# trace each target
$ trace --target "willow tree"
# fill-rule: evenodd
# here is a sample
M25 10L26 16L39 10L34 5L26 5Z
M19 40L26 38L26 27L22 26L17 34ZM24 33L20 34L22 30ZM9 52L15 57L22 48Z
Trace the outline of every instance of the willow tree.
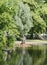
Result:
M29 8L28 4L23 4L25 3L21 2L18 4L18 11L16 15L14 16L15 22L17 27L20 32L21 37L22 41L22 43L25 43L26 36L28 33L31 27L33 27L32 15L31 17L30 12L30 6Z

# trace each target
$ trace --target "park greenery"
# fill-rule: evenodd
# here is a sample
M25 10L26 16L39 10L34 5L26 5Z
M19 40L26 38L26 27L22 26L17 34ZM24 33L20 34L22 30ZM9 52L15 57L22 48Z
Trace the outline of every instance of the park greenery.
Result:
M18 36L20 40L21 36L23 37L24 36L28 36L26 35L30 34L32 39L33 33L39 33L37 34L46 33L47 31L47 2L44 0L40 1L42 0L38 1L40 0L21 0L23 1L17 0L0 0L0 43L3 43L0 45L4 44L6 47L7 43L9 47L9 43L14 43L11 41L15 41L17 38Z
M18 53L18 49L16 53L14 52L16 51L12 51L15 43L15 41L19 39L20 40L25 41L24 38L28 37L29 33L30 34L30 38L28 39L33 39L33 34L39 35L43 33L47 33L47 0L0 0L0 65L18 65L18 61L20 59L21 55L21 53L17 54ZM42 57L39 57L37 55L35 56L35 60L33 57L33 65L47 65L46 60L47 60L46 56L47 57L44 53L46 52L46 47L42 47L44 48L40 48L42 49ZM4 57L6 57L4 51L1 50L4 49L11 49L10 53L11 51L11 58L8 60L6 61L8 62L4 61ZM31 57L30 56L34 57L34 55L35 53L36 55L38 51L38 53L39 53L38 49L37 52L34 52L36 51L33 46L32 48L31 46L31 50L29 49L28 48L29 52L28 50L29 56L27 53L27 57ZM39 59L37 58L41 59L40 58L42 59L42 64L40 59L37 63L37 61L34 61ZM33 53L32 55L30 51L32 51L33 48ZM29 65L28 62L27 64ZM17 62L15 62L16 60ZM43 56L44 55L44 58ZM15 57L17 58L14 58ZM43 57L43 60L42 58Z

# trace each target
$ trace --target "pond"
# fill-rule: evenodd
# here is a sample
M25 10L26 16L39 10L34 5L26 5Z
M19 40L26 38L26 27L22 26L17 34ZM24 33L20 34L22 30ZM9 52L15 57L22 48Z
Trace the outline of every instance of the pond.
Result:
M23 48L19 48L18 46L15 50L16 50L11 52L7 57L8 57L7 60L5 60L6 56L4 52L2 52L3 53L3 57L0 58L0 63L1 65L47 65L47 45L32 45L32 46L23 49ZM4 58L2 59L2 58ZM0 54L1 55L1 54ZM2 59L2 60L1 59ZM4 59L4 60L3 60Z

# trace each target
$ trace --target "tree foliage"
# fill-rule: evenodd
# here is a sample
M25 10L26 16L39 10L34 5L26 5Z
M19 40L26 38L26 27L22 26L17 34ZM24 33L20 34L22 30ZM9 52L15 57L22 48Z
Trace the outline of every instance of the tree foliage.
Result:
M28 5L27 4L23 4L21 1L18 5L19 6L17 16L16 14L14 18L16 22L16 24L19 30L22 35L26 35L27 33L28 31L29 33L30 28L33 27L33 23L32 18L30 14L31 14L30 11L30 9ZM22 6L21 7L21 5L22 5ZM27 13L28 13L28 14L27 15Z
M46 26L47 22L45 20L46 17L45 16L46 13L47 15L46 11L47 12L46 4L44 4L45 2L45 0L23 0L24 3L28 3L28 5L29 5L31 9L31 13L33 18L34 26L34 31L39 33L40 32L41 33L45 31L46 30ZM43 18L44 16L45 18Z
M1 50L9 47L9 48L14 45L13 44L16 38L19 37L20 34L22 34L23 35L24 34L24 35L27 34L29 32L31 34L35 32L36 33L37 32L37 33L43 33L43 32L46 32L47 33L47 0L0 0L0 65L8 65L7 63L5 64L4 57L6 57L6 56L4 56L4 52ZM36 58L36 56L34 54L32 54L33 55L33 57L35 57L35 60L34 60L34 58L33 59L34 60L34 65L40 65L41 62L41 65L43 65L44 62L44 65L45 65L45 62L46 62L47 58L46 58L45 54L47 55L47 54L45 53L46 51L44 52L44 58L41 57L41 59L40 58ZM13 61L14 60L16 59L16 61L19 61L17 60L18 59L20 60L19 54L15 56L15 54L12 52L12 55L13 57L10 58L9 60L10 60L10 61L8 61L9 62L9 65L11 65ZM36 53L36 49L35 52L32 53ZM33 24L32 24L32 21L33 21ZM39 47L37 47L37 50ZM43 53L42 53L42 56L43 56ZM43 52L44 50L42 50ZM35 61L37 59L37 61ZM42 60L42 62L40 60ZM14 63L16 62L14 61ZM37 63L35 64L35 62ZM33 26L33 29L32 26ZM17 57L17 58L14 57ZM38 59L39 59L39 62ZM10 62L10 61L12 61ZM21 1L22 1L22 2ZM33 47L34 48L34 47ZM45 50L46 50L46 49ZM19 53L19 52L18 52ZM31 55L31 54L30 54ZM37 54L38 55L38 54ZM14 55L14 56L13 55Z
M6 35L8 31L9 35L11 35L12 37L16 35L18 36L17 34L21 33L23 31L24 34L26 33L29 32L29 28L31 28L32 29L31 27L32 27L32 22L30 22L33 19L33 32L42 33L42 32L47 32L47 3L46 0L0 0L0 41L1 39L6 39ZM14 15L17 21L18 22L14 21ZM20 31L19 32L17 27L18 26ZM23 3L20 2L20 1L22 1ZM30 31L31 33L32 31ZM20 4L18 5L18 4ZM27 14L27 13L29 13ZM20 2L20 3L19 2ZM21 5L22 5L22 6ZM24 31L25 31L25 32ZM2 42L3 42L3 41ZM6 43L6 42L5 43Z
M11 42L12 44L15 39L15 35L19 34L19 33L15 24L14 20L13 19L14 12L11 8L10 10L10 6L8 6L8 3L11 3L6 1L4 2L3 3L0 7L0 48L3 43L3 47L5 44L5 47L8 43L8 46ZM12 3L13 7L15 6L13 5ZM2 44L1 45L1 43L2 43Z
M46 0L4 0L4 1L3 0L0 0L0 31L2 31L0 32L1 35L0 35L1 38L2 34L4 34L5 37L6 32L8 32L13 35L12 36L15 34L18 36L17 34L22 32L22 30L26 32L23 32L24 34L28 32L30 27L32 27L32 23L29 22L33 19L33 31L37 32L38 33L46 32L47 31L47 3ZM14 22L14 15L17 21L17 22L16 21ZM18 29L17 26L19 27L19 30L21 30L21 31L19 31L19 32L17 31ZM21 3L20 1L23 1L23 3ZM31 33L32 31L30 31ZM20 2L20 5L19 2ZM27 13L29 13L27 14ZM5 33L4 32L5 31ZM24 3L24 4L23 3ZM19 5L18 4L19 4ZM21 6L22 5L22 6ZM26 25L25 25L26 24ZM24 26L23 25L24 25ZM32 28L31 28L32 29ZM5 39L5 38L4 39Z

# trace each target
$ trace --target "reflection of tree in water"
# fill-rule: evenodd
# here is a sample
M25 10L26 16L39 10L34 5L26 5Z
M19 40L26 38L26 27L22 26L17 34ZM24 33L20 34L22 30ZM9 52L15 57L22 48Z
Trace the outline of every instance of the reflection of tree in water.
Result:
M23 48L18 48L14 51L12 51L10 55L12 56L6 61L8 63L5 65L9 64L7 65L46 65L47 63L46 61L47 59L46 53L47 55L45 45L44 47L40 46L40 48L35 46L35 47L28 49L30 48L27 49L24 47L25 48L21 47Z
M23 51L22 49L21 61L20 65L32 65L32 58L31 57L25 49Z
M17 49L17 50L12 52L11 54L11 58L9 58L9 61L8 59L7 64L12 65L32 65L32 59L30 55L28 53L26 49Z

